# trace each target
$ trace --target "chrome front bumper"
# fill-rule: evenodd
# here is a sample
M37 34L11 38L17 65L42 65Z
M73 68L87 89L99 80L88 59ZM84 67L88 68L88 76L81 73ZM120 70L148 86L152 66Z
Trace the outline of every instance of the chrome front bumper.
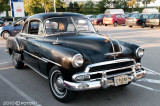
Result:
M89 90L91 89L106 88L111 86L115 86L114 80L112 76L112 78L109 78L105 77L107 78L102 77L100 80L92 81L87 81L77 82L73 82L65 81L63 82L65 87L66 88L70 90L77 91ZM128 75L128 82L132 82L145 77L146 75L146 69L145 71L142 67L141 69L137 71L130 75ZM122 73L121 75L123 75Z

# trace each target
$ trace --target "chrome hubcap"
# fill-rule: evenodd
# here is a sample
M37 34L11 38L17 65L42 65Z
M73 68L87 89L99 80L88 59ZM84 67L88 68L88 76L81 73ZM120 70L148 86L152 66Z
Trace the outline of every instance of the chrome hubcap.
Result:
M63 79L61 74L59 70L55 70L52 74L51 77L50 82L51 80L51 87L53 92L57 97L62 98L66 95L67 91L68 90L64 87L63 83Z
M7 38L11 35L7 32L4 33L4 38Z

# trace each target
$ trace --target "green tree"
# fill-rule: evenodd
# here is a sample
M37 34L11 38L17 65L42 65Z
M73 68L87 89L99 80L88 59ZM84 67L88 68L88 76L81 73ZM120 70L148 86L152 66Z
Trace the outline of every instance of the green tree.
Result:
M67 8L68 13L69 12L73 12L74 4L71 2L70 2L68 7Z
M24 6L25 12L29 14L30 15L32 15L40 12L41 9L42 11L41 7L42 9L42 5L40 1L41 0L24 0Z
M58 12L64 12L65 10L65 6L66 6L64 2L61 0L56 0L56 8Z
M91 1L87 1L83 6L81 9L81 12L86 13L93 13L94 9L94 5L95 6L93 2Z
M40 0L40 2L42 5L42 7L44 7L45 12L49 12L51 8L52 2L51 0Z
M109 8L110 4L110 1L106 0L101 0L103 1L99 1L97 5L98 10L100 11L98 12L103 12L107 9L105 8Z
M10 6L8 4L9 0L0 0L0 13L4 11L9 11L10 10Z

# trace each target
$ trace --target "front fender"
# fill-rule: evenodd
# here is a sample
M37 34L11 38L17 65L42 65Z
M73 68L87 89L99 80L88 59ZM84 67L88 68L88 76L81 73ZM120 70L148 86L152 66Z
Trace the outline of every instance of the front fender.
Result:
M129 55L133 56L131 57L134 58L136 62L140 62L141 60L141 58L138 58L136 55L136 50L141 46L139 46L135 44L125 42L121 41L120 40L120 44L124 46L128 51Z
M15 37L10 37L7 39L6 46L8 50L11 49L15 51L13 52L21 52L18 39Z

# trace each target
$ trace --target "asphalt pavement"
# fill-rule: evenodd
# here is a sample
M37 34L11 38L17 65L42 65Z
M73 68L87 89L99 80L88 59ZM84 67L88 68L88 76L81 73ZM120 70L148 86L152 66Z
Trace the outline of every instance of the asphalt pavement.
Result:
M101 33L105 33L117 39L128 42L137 44L142 46L145 50L145 54L142 60L142 65L147 71L147 76L143 79L131 84L124 88L116 87L112 87L105 89L94 90L88 91L79 92L76 99L72 102L67 104L61 103L54 99L50 91L49 87L48 80L42 77L31 69L27 67L23 68L25 69L18 70L14 68L11 61L11 57L5 52L5 40L2 38L0 38L0 106L29 106L33 105L40 106L159 106L160 104L160 65L160 28L156 28L152 29L150 28L144 28L136 27L130 28L126 26L120 26L116 27L110 26L95 26L96 30L97 30Z

